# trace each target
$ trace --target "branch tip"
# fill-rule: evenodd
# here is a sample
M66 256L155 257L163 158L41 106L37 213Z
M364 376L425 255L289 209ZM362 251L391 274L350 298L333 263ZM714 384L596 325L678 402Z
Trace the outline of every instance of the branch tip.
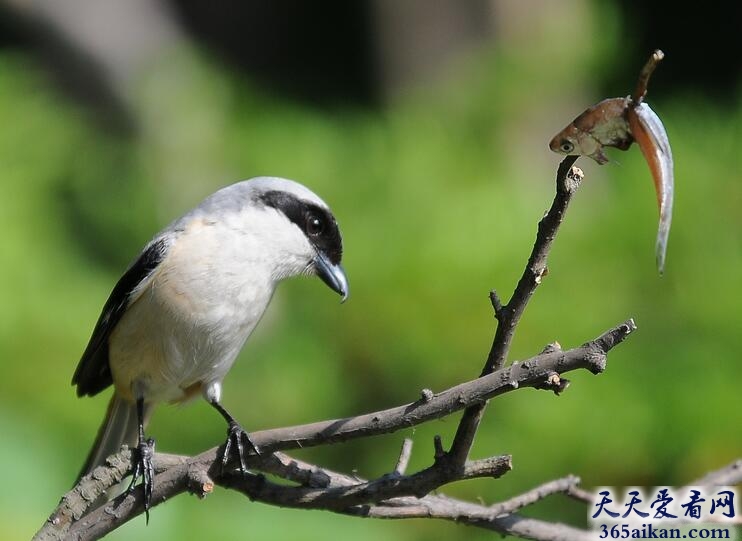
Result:
M513 469L512 455L501 455L492 457L465 462L461 479L468 479L488 477L496 479L501 477Z
M652 53L640 72L637 83L636 89L631 97L633 102L637 105L642 102L647 92L649 80L659 63L664 57L664 53L658 49Z
M541 390L546 390L554 392L554 394L558 396L567 389L571 382L570 380L561 377L557 372L552 371L547 373L546 377L543 383L534 387Z
M498 294L495 290L491 290L489 294L490 301L492 306L494 310L495 317L499 322L503 317L503 310L504 308Z
M187 488L190 493L201 499L212 493L215 485L214 481L210 477L206 468L198 467L191 468L188 468L187 477Z
M567 156L560 164L557 173L557 198L562 197L572 197L579 187L584 177L582 169L574 165L579 156Z
M614 347L622 342L632 333L637 330L637 326L633 318L630 319L619 325L607 331L593 342L603 353L606 353Z
M594 502L594 495L590 492L578 486L579 482L579 478L578 481L575 485L571 487L564 493L569 497L575 500L592 505Z
M737 459L726 466L720 469L707 473L702 477L691 482L688 486L733 486L742 483L742 459Z
M433 399L434 395L433 391L427 388L421 390L420 396L420 400L424 403L428 403Z
M544 483L526 492L501 503L494 504L489 508L500 517L511 515L519 510L536 503L553 494L562 493L566 494L580 482L579 478L569 474L569 476Z

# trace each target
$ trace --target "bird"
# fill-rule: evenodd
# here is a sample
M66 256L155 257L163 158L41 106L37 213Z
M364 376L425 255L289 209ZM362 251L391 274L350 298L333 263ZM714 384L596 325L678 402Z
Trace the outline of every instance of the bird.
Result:
M145 511L148 520L154 481L153 458L155 439L145 437L145 429L156 404L187 402L200 394L228 423L227 438L221 455L224 467L236 451L242 473L246 473L245 452L260 453L248 434L222 404L222 382L268 306L278 282L298 275L316 275L345 301L348 296L348 281L341 263L343 248L339 226L327 204L308 188L296 181L275 177L258 177L223 187L155 235L120 278L106 302L72 378L78 397L95 395L112 385L114 389L106 414L79 477L90 472L125 443L133 447L131 491L141 476Z

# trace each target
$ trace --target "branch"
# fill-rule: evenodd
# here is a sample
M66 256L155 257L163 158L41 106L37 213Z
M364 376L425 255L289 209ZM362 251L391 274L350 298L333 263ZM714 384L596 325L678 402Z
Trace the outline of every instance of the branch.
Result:
M332 486L323 488L303 487L288 487L270 482L257 476L250 478L232 470L218 478L217 484L242 492L252 499L272 503L276 505L336 511L341 511L356 506L365 505L403 496L414 496L418 498L424 498L426 494L450 482L485 477L499 478L512 468L511 457L507 455L468 464L461 473L451 472L437 463L417 473L407 476L386 475L374 480L366 481L355 480L352 485Z
M414 402L393 408L357 416L284 428L253 432L250 436L260 448L268 451L293 449L341 442L362 437L389 433L444 416L522 387L543 387L548 385L550 376L580 369L587 369L596 375L605 369L606 354L637 328L634 321L628 320L584 345L567 351L555 350L544 353L502 369L496 372L431 395L426 395Z
M498 478L513 468L509 454L469 462L467 457L487 400L526 386L561 393L570 383L561 375L571 370L586 369L597 375L605 369L607 353L637 328L631 319L581 346L564 352L558 343L548 345L538 356L503 367L517 326L532 294L547 272L546 259L570 201L582 178L581 170L572 167L577 157L567 157L558 168L556 197L540 224L529 262L509 302L503 305L495 290L490 295L498 325L481 377L436 393L424 388L416 402L364 415L252 433L251 437L264 453L247 458L251 474L239 473L234 463L222 469L218 447L193 457L157 454L154 459L156 474L152 499L153 507L185 491L204 497L217 485L243 493L251 499L279 506L325 510L348 515L395 519L429 517L461 522L507 534L541 540L586 539L587 532L560 524L553 524L516 515L518 511L556 492L574 497L581 493L577 478L570 476L543 484L512 499L489 506L471 503L429 493L451 482L483 477ZM301 462L279 451L333 443L397 431L465 409L450 452L445 452L439 435L435 437L432 465L406 476L413 441L406 439L392 472L369 481ZM65 497L35 539L97 539L143 512L143 496L140 490L125 493L95 510L90 508L126 475L132 454L126 448L80 481ZM295 484L288 486L268 480L263 473L274 475Z
M631 97L632 101L636 104L641 103L646 95L649 81L659 62L664 58L664 54L661 50L657 49L652 54L642 69L638 79L636 88Z
M510 348L516 327L531 297L547 272L547 258L568 206L582 179L583 175L581 170L573 166L579 156L568 156L560 163L556 177L556 194L549 210L539 223L536 239L524 272L507 304L503 305L496 292L492 290L490 297L498 324L491 348L482 372L485 375L502 368ZM459 463L466 461L486 406L484 402L468 408L461 419L452 445L449 452L450 460Z
M548 541L565 540L577 541L589 539L586 532L566 525L549 523L512 514L515 511L532 504L550 495L565 491L573 484L579 482L574 476L544 484L523 495L492 506L471 503L440 495L429 495L421 498L411 497L400 497L382 500L376 505L359 505L343 509L324 507L319 508L343 514L372 518L397 519L422 518L434 518L457 522L521 537ZM253 500L280 506L305 509L309 507L302 500L300 491L287 499L285 488L279 485L257 484L251 488L242 487L241 491ZM332 476L332 472L326 471L327 476ZM340 476L341 483L345 476ZM280 500L273 497L278 496Z
M633 320L629 320L579 347L565 351L553 346L536 356L509 366L486 376L458 385L436 394L424 393L419 400L402 406L359 416L251 433L251 438L264 451L264 455L248 457L248 466L252 469L277 474L271 451L335 443L357 438L392 432L445 416L453 412L514 390L527 387L555 390L561 388L562 380L559 374L578 369L586 369L597 375L605 369L607 352L627 337L636 327ZM443 456L438 457L431 467L409 476L391 475L363 485L356 480L352 491L344 490L328 493L308 492L301 495L305 504L338 510L375 501L405 495L421 496L448 482L482 476L497 477L509 469L509 457L498 457L455 465ZM97 468L65 496L36 539L56 539L73 532L82 539L94 539L114 529L144 511L140 491L120 496L108 505L80 518L93 501L108 488L116 484L121 477L109 476L110 483L106 485L98 480L103 477ZM189 459L159 454L155 455L156 478L152 501L155 506L186 490L203 497L211 491L214 482L237 489L237 479L228 472L220 476L219 446ZM130 463L130 454L126 451L113 457L108 468ZM91 494L82 489L93 481L97 491ZM319 482L302 479L302 484L317 487ZM249 489L255 491L254 483Z
M561 524L554 524L510 514L553 494L564 492L579 481L575 477L570 477L546 483L520 496L492 506L479 505L439 495L430 495L423 497L385 497L399 491L394 479L384 476L374 481L349 476L303 462L277 452L261 461L260 466L264 471L295 482L320 485L307 487L289 487L271 482L259 475L238 475L233 472L216 479L217 484L239 491L254 501L285 507L304 509L322 509L346 515L392 519L415 518L435 518L453 521L526 538L546 540L577 540L588 539L584 531ZM123 523L123 518L132 510L141 505L141 495L137 490L135 494L117 499L104 509L98 509L73 526L67 535L79 539L97 539ZM345 508L337 505L336 495L351 495L345 502L352 501L364 487L374 486L379 503L374 505L359 504ZM470 478L494 474L509 463L509 456L500 459L470 466ZM184 469L197 470L203 466L195 457L187 464L183 463L168 471L167 485L172 486L170 477L182 475ZM156 484L156 501L159 491Z
M689 483L688 486L732 486L742 483L742 459L738 459L723 468L707 473L704 476Z

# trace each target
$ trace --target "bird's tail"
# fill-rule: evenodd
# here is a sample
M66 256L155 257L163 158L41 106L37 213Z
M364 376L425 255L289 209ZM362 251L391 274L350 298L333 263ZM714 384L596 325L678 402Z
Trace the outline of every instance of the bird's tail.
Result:
M138 431L138 422L136 405L121 398L118 394L114 393L109 404L106 416L100 427L94 443L90 451L78 478L90 473L94 468L104 463L108 456L117 452L124 443L132 446L137 443ZM144 404L144 425L148 422L151 412L151 406Z

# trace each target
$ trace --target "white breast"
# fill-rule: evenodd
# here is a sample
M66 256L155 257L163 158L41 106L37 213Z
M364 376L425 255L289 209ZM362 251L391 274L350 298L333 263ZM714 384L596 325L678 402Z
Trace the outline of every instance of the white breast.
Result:
M262 316L271 298L281 270L276 270L275 257L267 251L264 239L251 235L245 224L211 223L199 218L192 221L168 250L165 258L152 275L132 296L132 303L110 337L110 364L117 390L122 396L132 398L142 395L148 401L176 401L184 398L187 390L195 385L220 382L231 367L237 355Z

